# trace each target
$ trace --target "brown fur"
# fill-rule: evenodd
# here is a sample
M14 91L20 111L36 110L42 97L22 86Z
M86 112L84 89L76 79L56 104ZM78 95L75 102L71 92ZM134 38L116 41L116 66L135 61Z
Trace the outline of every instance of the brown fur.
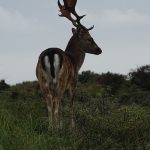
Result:
M70 40L66 48L65 52L59 49L54 48L54 50L58 55L58 53L63 57L62 66L60 69L60 72L55 83L51 80L49 80L45 77L43 69L41 59L41 55L39 58L36 70L36 74L40 85L41 90L46 100L48 111L49 120L49 124L50 126L54 126L58 125L59 117L59 108L61 100L65 91L68 89L71 100L71 111L73 115L73 99L77 82L78 73L84 61L86 49L88 53L97 54L97 55L101 53L101 50L96 44L90 35L88 31L85 31L77 29L73 31L74 34ZM50 73L46 75L50 76ZM88 40L91 39L90 41Z

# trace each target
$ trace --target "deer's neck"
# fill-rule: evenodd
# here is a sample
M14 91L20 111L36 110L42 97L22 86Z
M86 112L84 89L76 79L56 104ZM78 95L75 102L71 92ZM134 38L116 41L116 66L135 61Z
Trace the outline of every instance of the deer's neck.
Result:
M66 48L65 52L67 53L71 60L75 70L78 72L82 65L84 61L85 57L85 52L83 52L82 48L79 42L79 39L77 37L73 36L70 40Z

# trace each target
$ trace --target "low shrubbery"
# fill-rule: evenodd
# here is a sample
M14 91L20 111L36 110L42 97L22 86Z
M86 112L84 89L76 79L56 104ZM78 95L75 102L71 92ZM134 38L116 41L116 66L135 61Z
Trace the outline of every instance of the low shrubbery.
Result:
M6 89L0 91L0 149L5 150L36 150L34 149L41 150L58 149L62 150L69 149L74 150L78 149L109 150L146 150L150 149L150 92L137 85L127 78L123 76L109 73L105 75L100 75L89 72L83 74L87 79L83 81L82 74L80 77L81 82L78 85L75 98L75 110L74 114L75 124L75 128L71 128L70 123L69 107L70 102L66 95L61 101L63 108L61 114L62 127L58 129L48 129L48 121L46 105L39 89L37 82L26 82L12 86L7 87ZM103 84L97 80L99 78L103 79ZM89 80L92 74L92 82ZM107 81L105 85L104 81Z

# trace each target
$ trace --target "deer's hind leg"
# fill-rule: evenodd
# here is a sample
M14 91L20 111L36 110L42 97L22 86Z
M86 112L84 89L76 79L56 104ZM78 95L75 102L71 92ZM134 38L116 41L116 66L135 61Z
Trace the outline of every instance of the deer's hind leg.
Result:
M58 94L56 90L54 90L51 95L49 91L49 93L46 100L47 104L48 111L49 123L50 127L57 128L61 127L60 126L60 103L62 95L63 94Z
M59 98L55 96L55 98L54 96L51 103L52 107L52 120L54 127L57 127L55 128L59 127L59 120L60 122L59 113L59 102L60 104Z
M48 117L48 121L49 127L47 128L51 129L53 126L53 112L52 114L53 105L52 101L53 101L52 93L51 93L49 88L49 84L46 83L46 80L43 80L42 84L40 84L41 91L44 98L46 102L47 108Z
M53 109L52 102L52 98L51 94L47 94L46 99L47 109L48 113L48 117L49 129L53 127L53 120L52 107Z
M48 113L49 127L50 128L55 128L59 127L59 118L60 120L59 115L59 98L55 96L53 96L50 94L48 94L46 100Z

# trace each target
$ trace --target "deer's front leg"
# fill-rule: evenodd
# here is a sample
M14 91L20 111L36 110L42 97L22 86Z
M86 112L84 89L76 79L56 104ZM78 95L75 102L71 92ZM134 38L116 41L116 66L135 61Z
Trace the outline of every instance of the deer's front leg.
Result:
M71 126L74 127L75 126L74 115L74 105L75 91L75 87L70 87L69 90L69 94L71 101L70 106L71 120Z

